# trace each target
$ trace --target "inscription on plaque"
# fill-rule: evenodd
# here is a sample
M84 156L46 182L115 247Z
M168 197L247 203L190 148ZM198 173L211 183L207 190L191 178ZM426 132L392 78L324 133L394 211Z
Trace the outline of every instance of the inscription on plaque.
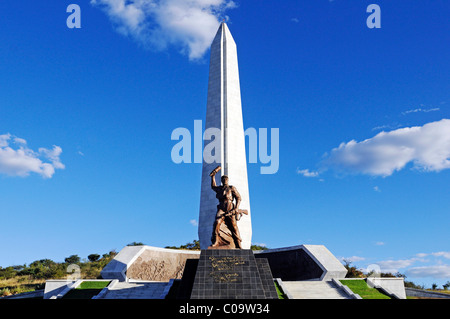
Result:
M213 271L211 271L209 275L213 278L215 283L230 283L237 282L240 276L237 272L234 272L237 266L244 265L246 261L241 257L220 257L210 256L209 258Z
M191 293L191 299L266 299L266 296L260 270L252 251L237 249L232 250L218 249L210 249L206 250L202 250L199 260ZM275 289L272 278L272 287ZM269 277L271 277L270 270L269 271Z

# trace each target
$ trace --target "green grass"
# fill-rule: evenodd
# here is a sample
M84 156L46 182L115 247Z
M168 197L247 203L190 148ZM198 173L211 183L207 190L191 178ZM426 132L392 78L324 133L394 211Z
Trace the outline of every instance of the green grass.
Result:
M90 299L100 293L101 290L107 286L111 282L109 281L84 281L76 288L71 290L61 298L64 299Z
M345 285L356 294L360 295L362 299L391 299L390 297L380 292L378 289L369 287L366 282L366 281L362 279L360 280L340 280L340 282L344 285Z
M274 281L274 282L278 296L278 299L287 299L286 296L279 285L277 281Z
M102 289L106 287L107 287L110 282L111 281L84 281L75 289Z

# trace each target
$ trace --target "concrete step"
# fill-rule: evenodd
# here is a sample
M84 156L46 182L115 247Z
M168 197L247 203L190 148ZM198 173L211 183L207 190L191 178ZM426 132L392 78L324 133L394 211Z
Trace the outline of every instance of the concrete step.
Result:
M348 295L343 292L338 288L330 281L282 281L283 288L291 295L293 299L351 299Z
M109 292L104 295L102 299L160 299L162 294L169 283L165 282L135 282L131 283L125 282L119 282L107 291Z

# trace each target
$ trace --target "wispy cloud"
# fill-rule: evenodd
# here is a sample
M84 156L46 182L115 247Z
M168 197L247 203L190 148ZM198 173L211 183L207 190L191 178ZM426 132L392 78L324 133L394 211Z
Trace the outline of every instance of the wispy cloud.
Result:
M399 273L406 275L406 277L415 281L416 279L428 277L434 280L446 279L450 278L450 266L445 261L450 258L450 252L442 251L441 252L421 253L416 254L410 258L400 259L391 259L379 261L373 263L371 258L367 258L359 256L343 257L338 258L343 262L350 262L352 263L363 262L368 262L367 268L362 267L358 268L365 273L370 273L371 267L375 266L383 273L390 273L394 274ZM380 244L385 245L381 241L375 244Z
M195 227L199 226L198 225L198 224L197 220L193 219L191 221L190 219L190 224Z
M379 131L383 130L384 131L388 130L392 130L400 128L401 126L401 125L397 123L395 124L390 124L377 126L373 128L372 127L372 131Z
M183 53L188 55L191 61L202 57L209 47L219 26L219 20L227 17L224 12L237 6L233 0L91 0L91 4L102 9L109 17L118 32L126 36L130 36L145 47L163 51L170 46L176 47Z
M352 263L366 260L366 258L359 256L351 256L349 257L340 257L341 261L345 261L350 262Z
M0 135L0 174L23 177L27 176L31 173L36 173L45 178L51 178L54 174L56 169L63 169L65 168L64 164L60 161L60 157L62 150L60 146L55 146L51 149L39 148L37 152L29 148L25 139L8 134Z
M443 257L447 259L450 259L450 252L436 252L431 254L434 256L437 257Z
M427 254L428 253L420 253L415 256L419 257L425 257L429 256L440 257L444 257L446 259L450 259L450 252L440 251L442 252L435 252Z
M305 177L317 177L319 176L319 172L315 171L310 171L309 169L305 169L301 170L302 169L297 169L296 173Z
M450 252L434 252L430 253L418 253L413 257L408 259L380 261L376 264L380 266L382 272L389 272L394 273L398 272L405 273L408 277L415 278L429 277L437 279L448 278L450 277L450 265L445 264L442 258L446 259L450 259ZM430 259L424 257L435 257Z
M382 272L393 273L395 273L414 264L417 260L416 258L410 258L412 259L396 260L392 260L380 261L375 264L379 265Z
M437 107L433 108L425 108L422 107L418 108L412 109L402 112L402 115L406 115L408 114L422 112L427 113L431 112L440 111L440 108Z
M450 278L450 265L434 265L432 266L427 266L413 267L407 270L406 274L410 277L428 277L440 279L445 279Z

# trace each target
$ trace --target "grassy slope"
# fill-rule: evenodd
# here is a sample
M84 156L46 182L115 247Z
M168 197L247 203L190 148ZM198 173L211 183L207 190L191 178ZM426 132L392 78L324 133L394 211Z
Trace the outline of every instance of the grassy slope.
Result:
M49 279L66 279L70 273L66 272L67 266L61 263L54 267L60 267L63 269L62 276L60 275L48 278L36 278L31 275L17 275L11 278L0 278L0 297L32 291L44 289L46 280ZM83 279L96 279L100 278L100 273L104 266L111 261L114 256L109 256L111 257L104 258L99 261L93 262L81 262L80 265L81 272L80 277Z
M362 280L340 280L341 283L345 285L349 288L355 293L361 296L361 298L366 299L391 299L390 297L385 295L378 290L374 288L369 287L365 281L366 280L360 279Z

